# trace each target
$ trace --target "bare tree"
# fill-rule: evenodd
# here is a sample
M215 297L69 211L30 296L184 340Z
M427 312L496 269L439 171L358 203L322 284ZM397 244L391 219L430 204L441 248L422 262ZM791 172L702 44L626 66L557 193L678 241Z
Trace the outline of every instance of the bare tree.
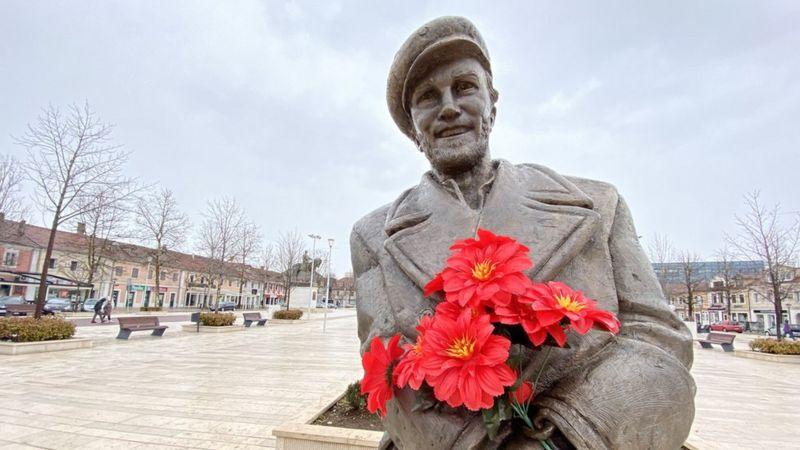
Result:
M239 266L239 302L241 306L243 288L245 284L247 271L249 267L248 263L255 255L259 250L262 238L259 227L255 223L249 222L244 222L241 228L238 246L236 250Z
M179 209L177 201L169 189L164 188L159 190L149 192L137 200L135 210L136 235L142 243L149 247L148 253L155 270L155 289L157 306L162 306L160 290L161 273L164 266L170 263L168 250L177 247L182 244L190 227L189 218Z
M4 214L6 218L14 220L20 220L24 219L28 212L22 198L22 188L24 176L24 168L10 155L0 156L0 213Z
M681 251L678 255L682 277L682 284L687 297L681 300L688 308L688 314L689 320L694 320L694 312L695 296L697 288L702 280L698 275L697 266L700 259L696 253L689 251Z
M234 198L224 197L220 199L209 201L204 216L204 220L201 226L199 246L201 252L208 258L209 264L208 272L213 274L217 289L215 306L218 306L221 289L228 271L227 264L235 260L240 244L242 229L245 222L244 212Z
M724 297L728 319L731 319L731 295L732 285L735 281L732 263L734 256L733 252L729 245L726 243L715 252L716 259L719 264L719 270L718 274L722 279L723 286L720 292Z
M129 195L132 190L130 180L123 177L122 168L128 157L127 153L111 142L112 125L100 121L86 102L83 106L72 105L66 115L62 115L58 108L51 106L43 109L36 123L28 125L26 133L15 141L27 149L28 158L24 168L36 187L36 199L43 212L52 215L49 238L44 256L41 261L42 266L35 317L41 316L47 293L47 276L57 230L60 225L77 217L90 210L103 208L108 205L86 201L98 189L116 193L107 197L117 199Z
M266 293L268 285L271 281L271 271L276 265L276 253L274 245L268 242L265 242L261 249L259 256L259 263L263 271L263 285L262 300L263 302L263 297Z
M675 251L671 242L667 236L663 234L655 234L648 244L648 250L651 261L659 265L655 272L663 293L666 299L667 293L667 287L669 280L669 270L667 264L675 259Z
M768 293L763 296L773 303L776 321L776 336L780 341L782 337L781 321L782 317L782 303L789 295L789 284L792 280L795 271L793 267L797 262L800 239L800 214L783 215L779 203L770 208L760 203L760 193L755 191L745 196L746 213L742 216L735 216L739 231L738 236L728 236L727 241L749 259L756 259L764 262Z
M84 262L78 266L76 270L72 271L72 277L79 280L93 285L96 278L105 274L106 260L114 249L114 241L128 236L123 225L128 212L128 199L125 195L119 199L117 190L107 190L101 185L89 195L79 200L103 206L98 208L94 208L81 204L79 208L82 212L72 221L77 223L78 230L83 236L85 248L84 257ZM92 292L87 292L86 295L93 296L95 292L93 287Z
M299 266L303 260L303 256L305 251L305 245L304 240L300 233L295 230L280 233L275 246L275 255L276 267L281 274L286 303L286 309L289 309L291 291L293 282L297 274Z

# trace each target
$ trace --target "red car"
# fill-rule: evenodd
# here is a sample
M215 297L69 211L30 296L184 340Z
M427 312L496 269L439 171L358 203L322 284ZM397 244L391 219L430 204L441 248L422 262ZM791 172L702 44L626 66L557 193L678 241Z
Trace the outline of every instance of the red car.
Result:
M727 320L710 325L710 331L722 331L724 332L731 331L742 333L744 330L743 326L740 323L732 321Z

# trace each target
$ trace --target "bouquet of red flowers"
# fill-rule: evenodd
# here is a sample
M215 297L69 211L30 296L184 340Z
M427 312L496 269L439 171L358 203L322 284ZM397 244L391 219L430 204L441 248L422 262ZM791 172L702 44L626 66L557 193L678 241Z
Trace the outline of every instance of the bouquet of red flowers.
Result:
M433 315L423 317L416 328L418 334L415 342L401 344L399 333L390 338L386 347L380 337L374 337L362 358L365 374L361 384L362 394L367 395L367 406L370 412L377 412L383 417L386 412L386 402L394 396L394 388L431 389L436 400L454 408L463 407L473 411L482 411L491 438L505 415L498 411L510 411L527 426L533 429L529 408L537 388L538 381L553 345L564 347L566 343L566 332L569 328L582 335L596 327L614 333L619 332L619 322L614 314L598 308L596 302L560 282L535 283L522 272L533 266L528 248L510 237L497 235L479 228L477 237L458 241L450 248L452 252L444 269L424 287L424 297L443 293L443 300L437 306ZM536 349L547 347L544 362L535 376L522 373L510 357L512 340L508 327L520 327L527 340L513 343Z

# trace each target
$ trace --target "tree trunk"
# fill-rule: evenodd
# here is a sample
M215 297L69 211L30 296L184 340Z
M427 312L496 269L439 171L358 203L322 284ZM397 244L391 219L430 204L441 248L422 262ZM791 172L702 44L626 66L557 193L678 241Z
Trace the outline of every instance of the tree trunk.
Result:
M156 307L160 307L161 305L159 301L160 297L160 279L161 265L160 256L157 252L155 259L155 297Z
M725 289L727 290L725 291L726 297L726 306L728 318L728 320L731 320L731 305L730 290Z
M780 288L773 282L773 287L774 305L776 321L776 336L777 340L781 341L783 336L782 334L783 330L782 327L783 323L782 314L782 301L780 295Z
M39 285L39 291L37 297L35 313L34 317L38 319L42 315L47 293L47 278L49 271L49 262L52 256L53 249L56 236L59 217L60 216L57 212L54 217L48 241L48 243L42 264L41 277Z

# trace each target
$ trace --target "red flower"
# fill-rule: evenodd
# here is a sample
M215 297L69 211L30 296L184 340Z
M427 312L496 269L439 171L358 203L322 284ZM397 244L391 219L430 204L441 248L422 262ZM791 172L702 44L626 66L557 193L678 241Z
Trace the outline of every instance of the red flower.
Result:
M444 301L436 305L435 312L435 317L446 316L455 321L464 310L470 310L473 316L487 313L484 307L471 308L465 308L461 307L455 303Z
M533 308L537 313L538 320L543 327L561 323L562 319L567 318L572 328L580 334L585 334L593 327L604 329L615 334L619 331L620 324L615 315L607 311L597 308L597 302L584 296L582 292L573 290L562 282L549 282L545 284L537 282L530 291L529 296L533 299L532 304Z
M424 337L426 332L432 325L434 317L426 315L422 317L419 324L416 328L418 335L415 344L404 344L403 348L406 352L397 365L395 370L396 376L395 385L400 388L404 388L407 385L415 390L419 390L425 378L425 371L421 365L424 353Z
M548 333L552 335L559 346L563 347L566 342L566 336L561 326L557 323L544 326L540 323L538 313L532 305L533 300L524 296L514 296L511 302L507 305L498 305L494 310L492 321L510 325L520 324L531 342L535 346L539 346L543 344L547 337Z
M507 304L511 300L511 296L523 294L531 285L530 280L521 272L533 266L528 254L528 248L508 236L498 236L486 230L477 229L478 240L470 238L458 241L450 248L454 253L447 261L447 267L425 286L424 293L426 297L437 291L445 291L447 301L457 302L461 306L478 307L486 303L490 306Z
M389 341L388 348L384 346L380 337L374 337L370 344L370 350L364 353L362 357L362 364L365 374L361 382L361 395L367 395L367 408L372 413L378 412L382 418L386 413L386 404L393 396L394 367L397 360L402 355L402 350L398 345L400 334L396 334Z
M511 400L516 400L516 402L520 404L524 404L530 400L534 395L533 384L529 381L524 381L517 389L509 392L509 396Z
M434 388L434 394L438 401L446 401L452 408L464 405L471 410L476 411L482 408L491 408L494 402L494 397L502 394L506 386L514 385L515 379L514 372L505 364L511 343L507 338L492 334L494 328L490 323L490 317L485 314L473 315L473 311L466 309L454 320L446 316L436 317L431 328L425 333L425 344L422 365L426 373L426 382Z

